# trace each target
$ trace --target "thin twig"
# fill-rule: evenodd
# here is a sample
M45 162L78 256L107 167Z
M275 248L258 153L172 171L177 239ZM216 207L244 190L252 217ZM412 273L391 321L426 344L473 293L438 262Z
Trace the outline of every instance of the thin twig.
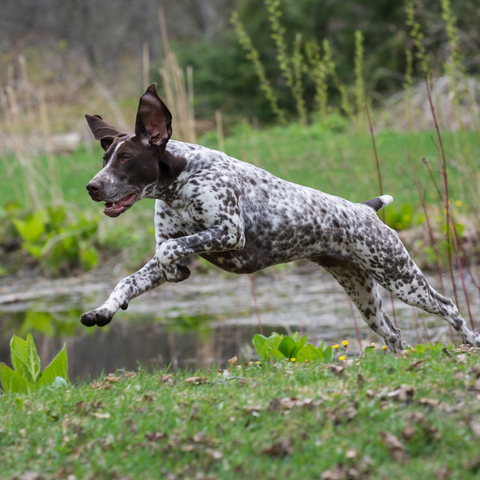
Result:
M251 289L254 301L255 308L258 322L259 326L260 333L263 335L263 329L260 317L255 290L253 277L252 274L248 274L248 277L250 281Z
M350 307L351 312L353 319L356 332L357 338L359 344L360 352L362 352L362 346L360 334L358 327L356 316L354 310L353 304L350 298L347 295L347 297Z
M376 164L378 179L380 194L381 197L383 194L383 189L382 180L379 161L373 129L368 106L367 102L365 100L365 107L367 115L369 126L374 152ZM398 328L395 308L394 305L394 299L393 294L394 293L390 292L390 296L392 308L393 318L395 326ZM382 210L382 220L385 224L385 210Z

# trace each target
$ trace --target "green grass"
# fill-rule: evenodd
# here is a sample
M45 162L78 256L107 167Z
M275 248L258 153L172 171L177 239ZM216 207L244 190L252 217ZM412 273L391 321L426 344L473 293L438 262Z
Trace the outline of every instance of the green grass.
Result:
M323 364L252 364L231 369L231 379L216 370L195 372L195 376L202 377L199 384L185 382L193 373L181 372L165 378L166 372L141 372L132 378L118 372L114 379L103 378L90 385L83 383L64 391L41 390L30 397L3 396L0 400L0 479L29 471L36 472L44 479L67 478L70 474L79 479L139 478L212 479L274 479L363 478L382 479L429 478L472 479L479 475L478 430L480 426L479 370L477 349L467 353L451 351L448 357L439 346L417 346L416 351L395 358L380 351L359 360L353 359L343 370ZM396 447L384 436L394 434L400 443ZM345 474L335 478L323 472L335 470ZM441 469L448 469L450 477L437 477ZM347 477L348 468L358 472Z

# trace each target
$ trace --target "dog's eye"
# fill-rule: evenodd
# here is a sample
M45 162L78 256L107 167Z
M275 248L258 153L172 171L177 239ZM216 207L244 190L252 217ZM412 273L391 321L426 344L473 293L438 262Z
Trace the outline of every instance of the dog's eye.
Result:
M131 157L126 156L122 156L121 163L124 163L130 160Z

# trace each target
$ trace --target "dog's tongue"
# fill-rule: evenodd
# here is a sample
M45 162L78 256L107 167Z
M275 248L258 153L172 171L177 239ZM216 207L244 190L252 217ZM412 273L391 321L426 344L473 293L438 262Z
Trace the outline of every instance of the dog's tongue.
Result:
M104 211L106 214L111 213L115 213L123 211L124 207L129 206L131 206L131 202L133 201L135 197L135 192L124 197L118 201L113 203L114 202L105 202L104 207L105 205Z

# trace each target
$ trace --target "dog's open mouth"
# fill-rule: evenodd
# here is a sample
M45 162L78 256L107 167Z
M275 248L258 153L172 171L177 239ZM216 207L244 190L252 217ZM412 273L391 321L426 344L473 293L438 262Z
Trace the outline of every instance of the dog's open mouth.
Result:
M105 202L104 205L105 207L103 211L106 216L112 217L116 217L131 207L135 202L137 195L136 193L132 193L127 195L118 201L116 202Z

